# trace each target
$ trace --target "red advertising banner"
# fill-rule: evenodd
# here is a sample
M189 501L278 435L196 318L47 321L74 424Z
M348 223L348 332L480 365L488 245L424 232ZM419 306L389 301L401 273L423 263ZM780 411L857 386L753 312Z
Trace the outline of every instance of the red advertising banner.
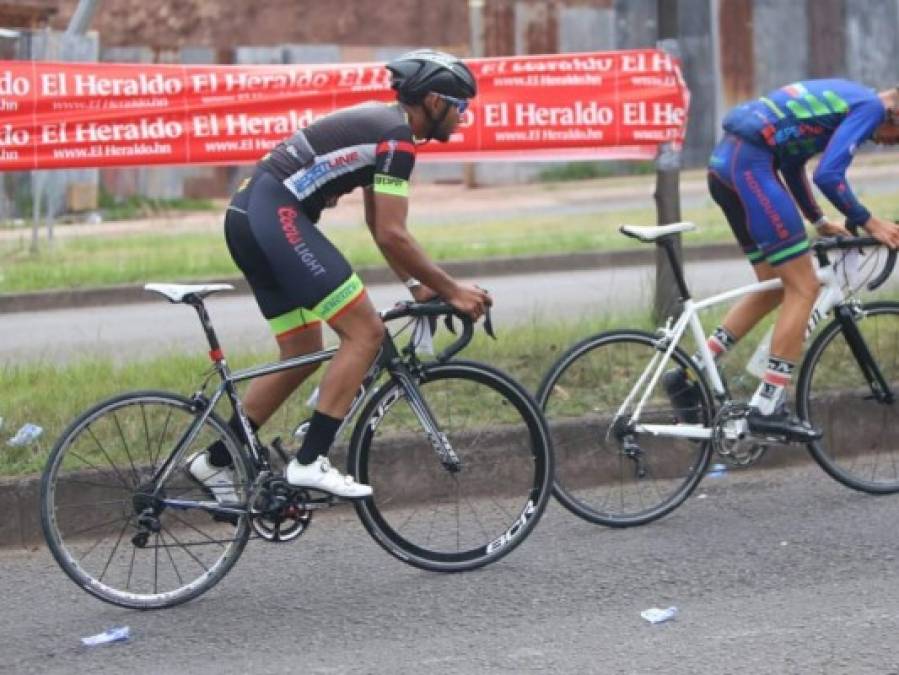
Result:
M334 110L368 100L393 100L388 71L380 64L309 66L208 66L0 61L0 170L12 170L166 164L229 164L253 162L290 134ZM430 143L421 148L420 160L653 158L659 143L683 140L689 97L677 60L658 50L624 51L480 59L468 61L479 82L479 93L449 143Z

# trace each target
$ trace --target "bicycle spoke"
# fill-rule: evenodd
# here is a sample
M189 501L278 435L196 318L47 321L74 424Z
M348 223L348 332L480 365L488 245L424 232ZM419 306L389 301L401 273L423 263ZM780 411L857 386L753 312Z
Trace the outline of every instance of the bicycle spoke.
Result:
M183 586L184 582L178 569L171 552L167 546L165 546L165 539L161 532L160 537L168 557L171 563L179 582Z
M67 537L73 538L79 535L102 527L106 527L112 524L122 522L120 521L125 520L126 524L131 520L133 516L130 515L126 516L120 516L111 520L84 528L71 533L67 533Z
M105 483L99 483L70 478L63 476L57 476L57 483L62 482L103 488L108 489L130 492L132 492L134 488L130 486L118 486Z
M149 427L146 415L145 405L141 402L140 407L141 416L143 424L148 454L148 458L150 461L150 471L155 474L156 464L155 460L152 455L151 438Z
M113 462L103 446L96 437L90 425L86 429L89 434L96 444L112 468L114 473L119 477L121 483L128 488L134 487L122 476L117 467Z
M110 564L115 554L127 528L130 523L130 518L123 526L116 542L99 577L98 580L102 582L103 578L108 570Z
M200 566L207 572L209 572L209 568L186 547L169 529L162 525L162 530L182 549Z
M224 543L218 542L210 536L196 527L192 524L183 519L174 512L169 510L169 514L176 520L180 523L196 532L196 533L205 538L211 543L218 543L221 548L225 548Z
M84 458L79 454L73 450L70 450L69 454L83 463L92 469L105 476L109 475L110 478L114 477L109 474L107 470L101 468ZM128 489L132 489L127 484L123 483L123 485Z
M163 429L160 435L159 440L156 457L156 462L161 457L162 451L162 446L165 438L167 434L169 425L174 410L169 409L163 427Z
M123 448L128 459L134 479L135 485L139 484L139 474L134 463L128 446L128 442L126 439L117 415L114 411L112 415L113 420L123 444Z
M131 579L132 579L137 547L132 545L131 557L128 576L126 580L126 584L125 589L130 590Z

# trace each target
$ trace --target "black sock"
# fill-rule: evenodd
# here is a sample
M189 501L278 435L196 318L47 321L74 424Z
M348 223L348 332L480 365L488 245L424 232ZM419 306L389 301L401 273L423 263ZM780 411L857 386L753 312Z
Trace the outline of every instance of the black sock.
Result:
M310 464L320 455L327 456L339 428L343 420L331 417L316 410L312 417L309 428L302 445L296 456L297 461L301 464Z
M209 464L214 467L221 468L232 466L232 459L230 454L222 441L218 440L207 449ZM241 442L246 444L248 441L245 436L241 423L235 412L229 420L228 425L235 435ZM254 433L259 429L259 425L254 422L251 418L247 417L250 426Z

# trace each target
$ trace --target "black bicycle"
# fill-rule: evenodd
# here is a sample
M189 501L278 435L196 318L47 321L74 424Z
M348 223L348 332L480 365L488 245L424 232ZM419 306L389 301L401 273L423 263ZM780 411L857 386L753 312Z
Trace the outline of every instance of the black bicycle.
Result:
M294 540L307 530L315 510L343 503L339 498L289 485L273 467L273 460L287 461L280 443L266 448L253 433L244 446L222 420L221 410L234 409L249 430L235 385L263 375L330 360L337 348L235 372L230 371L202 300L209 294L232 287L219 284L202 286L148 285L148 289L195 308L208 340L214 364L199 390L189 397L162 391L133 391L103 401L79 416L62 434L51 453L42 479L41 514L45 539L61 568L88 593L116 605L143 609L169 607L189 600L212 588L233 567L251 536L276 544ZM392 337L386 330L380 353L346 419L353 427L348 449L347 472L373 488L373 496L353 503L370 536L392 555L413 566L439 572L470 570L501 559L521 543L537 523L551 493L553 463L548 432L538 406L524 389L506 374L485 364L452 359L473 337L473 322L442 301L423 303L404 302L381 314L385 322L408 319ZM231 457L237 503L221 502L188 474L187 464L215 441L222 441ZM414 324L439 318L461 320L461 335L431 361L420 360L414 338L400 351L393 340Z

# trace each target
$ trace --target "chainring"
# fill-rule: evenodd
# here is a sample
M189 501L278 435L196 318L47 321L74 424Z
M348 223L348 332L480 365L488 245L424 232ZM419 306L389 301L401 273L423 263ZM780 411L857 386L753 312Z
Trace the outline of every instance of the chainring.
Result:
M251 521L251 526L258 536L266 541L273 543L283 543L295 540L305 532L312 519L313 512L305 507L304 503L309 501L310 497L306 491L284 490L278 480L269 486L279 502L286 497L285 501L275 508L254 516Z
M726 463L736 467L745 467L751 465L763 456L768 446L758 443L756 439L749 434L745 420L750 408L747 404L740 403L726 402L719 409L713 422L711 440L713 449ZM730 438L734 432L738 433L736 438Z

